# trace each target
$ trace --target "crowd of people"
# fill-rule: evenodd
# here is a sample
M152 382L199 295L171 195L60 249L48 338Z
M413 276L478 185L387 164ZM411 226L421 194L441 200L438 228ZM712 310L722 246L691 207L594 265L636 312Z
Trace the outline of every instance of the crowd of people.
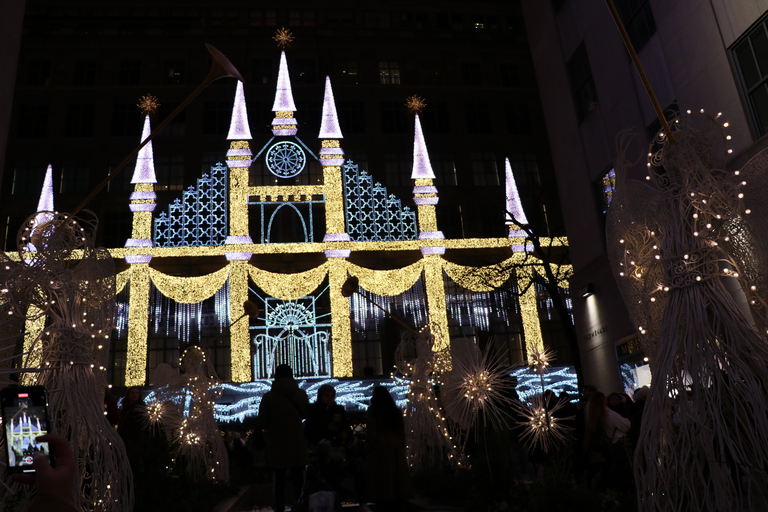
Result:
M374 388L366 419L365 447L354 432L344 407L335 401L336 395L335 389L329 385L320 386L315 402L310 404L306 392L300 389L289 365L279 365L275 371L275 377L270 391L262 398L256 427L263 432L266 466L272 470L272 504L275 512L284 512L286 505L286 486L291 482L294 501L293 510L307 509L311 500L332 493L336 505L345 498L345 492L355 495L348 497L359 502L361 511L369 511L368 503L375 502L378 510L402 510L406 500L412 496L412 488L406 456L405 428L403 414L386 388L380 385ZM352 484L345 487L345 481Z
M329 510L337 509L343 500L358 502L360 512L370 512L369 504L377 511L407 511L407 500L414 496L406 453L406 436L403 412L384 386L374 387L362 428L354 428L344 407L336 402L336 392L333 386L326 384L319 387L315 401L311 403L306 392L299 387L290 366L280 364L275 370L272 387L262 398L255 427L247 441L228 430L223 434L231 456L250 452L246 443L258 438L265 457L260 461L272 474L272 505L275 512L283 512L288 504L294 510L308 510L312 499L325 499ZM493 450L493 457L503 459L505 476L519 480L542 480L543 468L564 450L571 450L573 477L586 479L599 490L611 489L629 494L633 493L632 456L637 445L648 387L639 388L634 394L612 393L607 396L592 386L585 386L577 402L565 393L558 397L548 389L544 394L544 405L568 428L571 441L549 450L525 448L520 425L512 421L506 431L493 433L500 447L506 445L506 449ZM137 487L147 485L153 461L147 461L147 437L142 419L146 414L140 388L128 388L119 411L111 418L124 441ZM37 487L50 476L52 482L61 482L60 472L71 468L52 469L40 452L33 463L38 471ZM66 441L53 436L44 436L41 440L52 439L55 449L66 451ZM260 462L249 455L242 461L252 467ZM29 477L14 477L19 481L30 483ZM67 494L59 489L57 496L62 499ZM29 511L43 510L34 505ZM34 504L48 503L38 499Z

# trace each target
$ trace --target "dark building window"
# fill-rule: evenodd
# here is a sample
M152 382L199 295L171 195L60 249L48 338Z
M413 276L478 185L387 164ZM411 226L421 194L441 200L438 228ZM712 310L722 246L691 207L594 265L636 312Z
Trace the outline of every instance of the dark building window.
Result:
M135 157L127 164L107 183L107 192L129 192L133 191L133 185L130 183L136 163L136 159ZM107 175L121 163L123 158L117 156L110 159ZM117 246L108 245L108 247L115 247Z
M119 65L118 82L121 85L139 85L141 77L141 61L137 60L121 60Z
M123 247L127 239L131 237L132 227L132 212L128 211L112 212L104 212L104 221L103 225L104 241L105 246L111 248Z
M390 187L403 186L408 186L412 184L411 178L413 162L412 154L408 153L385 153L386 182L382 185ZM374 182L377 181L374 175Z
M631 42L635 50L639 52L656 32L656 26L649 0L615 0L615 6L624 25Z
M74 159L65 161L62 165L60 187L61 194L74 193L84 193L89 191L89 170L88 161L83 159Z
M160 154L155 156L155 165L157 180L156 190L165 191L182 190L184 182L184 160L183 155L166 155Z
M344 101L336 103L339 123L342 133L365 133L365 120L364 103L356 101Z
M291 74L292 82L298 85L311 85L316 83L315 59L296 59Z
M17 195L24 195L28 194L35 195L40 195L47 167L44 161L38 159L20 160L14 167L14 171L12 189L12 194Z
M232 104L225 101L209 101L204 103L203 116L203 135L226 135L229 129L231 118Z
M259 59L253 59L251 67L251 77L252 81L258 84L270 84L274 75L276 78L276 68L274 67L272 59L264 58Z
M74 104L69 104L66 111L65 132L65 137L89 137L93 136L94 130L95 105L91 103L78 103Z
M163 130L159 132L158 137L175 136L184 136L186 133L186 111L182 110L165 126ZM160 104L156 118L152 118L153 123L152 124L153 128L158 123L154 122L155 119L164 120L179 106L179 103L171 102Z
M444 236L449 239L459 239L463 238L464 234L461 206L459 205L447 205L440 204L437 208L437 221L439 229L443 232Z
M438 187L443 186L457 186L456 168L453 156L449 154L439 153L434 153L430 155L430 159L434 173L436 177L436 184Z
M574 99L577 115L579 122L583 121L587 114L597 106L597 94L584 42L582 42L568 61L567 66L568 75Z
M166 60L164 66L164 74L163 81L167 84L180 84L184 83L185 67L185 62L182 60Z
M27 70L26 85L31 86L45 86L50 84L51 74L51 61L46 59L33 59L29 61Z
M92 59L87 59L75 61L73 68L73 85L78 86L90 86L96 84L97 68L97 61Z
M299 124L299 130L307 135L315 137L319 134L321 117L322 117L322 108L320 103L316 101L311 101L307 102L297 102L297 111L295 115Z
M400 78L399 62L395 61L379 61L379 68L380 84L385 85L398 85L401 83Z
M462 79L465 86L481 86L482 84L481 66L479 62L462 62L461 67Z
M337 75L341 83L349 85L355 85L359 84L358 67L357 61L351 60L343 60L336 63Z
M474 182L475 186L499 186L499 180L496 159L494 153L490 152L472 152L470 156Z
M41 138L46 137L49 113L50 109L49 105L41 104L24 104L19 107L17 138Z
M388 101L384 101L380 103L382 130L385 133L405 133L407 125L407 117L405 107L402 102Z
M750 120L757 139L768 132L768 15L764 16L743 35L736 42L729 50L736 69L736 73L746 102Z
M527 104L508 104L504 106L504 115L509 133L516 134L530 134L531 132L530 124L531 122L529 109Z
M451 128L448 104L443 102L438 102L434 103L428 103L426 109L420 115L423 128L426 133L450 133Z
M466 129L468 133L475 134L485 134L491 132L491 118L489 112L489 108L487 103L467 103L464 105L465 111Z
M521 83L519 69L517 65L512 63L501 63L499 66L499 73L501 85L504 87L520 87Z
M113 107L111 127L111 136L134 136L138 139L140 138L142 126L142 118L138 108L134 103L115 103Z

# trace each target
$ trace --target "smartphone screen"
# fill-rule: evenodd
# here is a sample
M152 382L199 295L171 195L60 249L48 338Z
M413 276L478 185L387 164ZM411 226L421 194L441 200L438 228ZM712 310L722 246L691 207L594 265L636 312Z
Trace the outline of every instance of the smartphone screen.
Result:
M47 400L44 387L40 386L19 387L15 386L4 388L0 394L0 400L2 407L3 426L7 456L7 467L10 472L34 472L32 462L35 455L40 452L46 455L50 455L48 443L37 441L37 437L47 434L49 430L47 407Z

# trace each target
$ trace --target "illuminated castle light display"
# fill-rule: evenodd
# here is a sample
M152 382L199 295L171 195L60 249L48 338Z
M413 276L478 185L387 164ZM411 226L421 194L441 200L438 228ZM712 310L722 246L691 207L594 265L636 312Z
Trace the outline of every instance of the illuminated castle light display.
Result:
M352 340L372 324L376 330L385 317L366 297L408 320L418 329L429 323L439 326L438 348L449 346L450 326L470 325L488 331L492 314L508 323L521 321L527 353L544 351L539 311L546 308L540 286L530 284L546 262L531 254L520 225L526 222L508 159L506 163L507 203L499 206L499 221L508 224L509 237L446 239L437 222L439 195L418 111L414 114L413 198L396 198L367 171L344 157L342 127L338 120L330 78L326 78L320 131L316 141L306 143L300 139L285 49L281 55L271 127L272 135L264 145L253 145L242 81L237 83L225 162L213 166L159 214L152 142L140 150L131 181L132 234L123 247L108 250L126 268L117 274L117 303L113 344L122 340L127 348L124 379L116 373L114 383L129 386L150 384L157 361L149 360L151 338L159 333L176 340L179 352L194 344L228 348L230 383L247 383L270 378L276 364L289 363L299 378L338 378L364 375L363 362L357 363ZM508 251L498 264L479 268L455 263L481 251ZM354 256L374 253L398 268L370 268L357 264ZM358 277L362 297L341 295L342 284L351 276ZM260 317L238 321L248 299L260 305ZM290 273L274 271L276 258L289 259L296 270ZM541 246L551 249L568 245L564 238L541 239ZM37 211L52 209L52 197L46 197ZM146 115L142 140L150 134L150 116ZM37 324L26 337L31 341L43 326ZM373 368L378 375L388 374L389 368Z

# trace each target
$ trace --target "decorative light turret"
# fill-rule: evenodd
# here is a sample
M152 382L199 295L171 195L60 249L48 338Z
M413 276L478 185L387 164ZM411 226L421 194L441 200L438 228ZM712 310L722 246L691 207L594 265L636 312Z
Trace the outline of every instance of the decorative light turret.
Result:
M238 81L232 114L230 128L227 139L231 141L230 148L227 153L227 163L229 170L229 234L226 240L226 245L249 244L253 243L249 233L247 202L250 163L252 155L248 141L252 139L248 121L244 92L243 83ZM226 252L226 260L249 260L253 252Z
M413 189L414 201L417 205L419 224L419 239L445 239L442 231L438 230L437 225L435 206L439 200L436 187L432 184L435 177L428 154L418 113L427 105L417 96L413 96L408 99L406 106L415 114L415 128L412 178L415 184ZM422 254L444 254L445 246L427 246L421 248Z
M136 165L131 182L134 186L134 191L130 197L130 209L133 213L132 236L126 242L125 247L152 247L152 213L156 206L156 199L155 186L157 182L154 165L152 144L151 140L138 152ZM145 115L145 120L141 140L142 141L149 137L151 132L150 119L150 114L154 112L158 106L156 98L148 95L143 97L138 105ZM127 263L147 263L151 260L152 256L148 254L126 254L125 259Z
M341 166L344 162L344 152L340 145L339 139L344 138L340 129L330 78L326 76L325 91L320 132L318 137L321 141L320 160L323 167L325 196L326 196L326 233L324 237L325 242L351 240L345 229L343 188ZM343 250L325 250L326 256L345 257L350 255L349 249Z
M297 122L293 115L296 109L292 94L291 86L285 51L282 50L275 99L272 110L276 114L272 122L272 131L274 136L294 136L297 132Z

